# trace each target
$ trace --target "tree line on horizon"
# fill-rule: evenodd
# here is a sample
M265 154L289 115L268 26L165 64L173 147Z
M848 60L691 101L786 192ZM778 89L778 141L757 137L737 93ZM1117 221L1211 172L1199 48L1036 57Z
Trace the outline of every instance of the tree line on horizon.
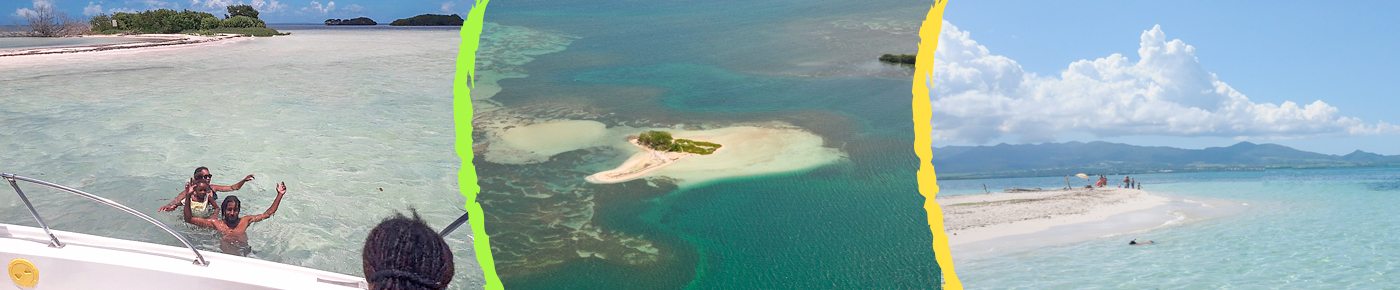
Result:
M214 30L222 28L266 28L266 23L258 17L260 13L250 5L231 5L226 7L227 13L222 20L211 13L186 10L178 11L167 9L150 10L134 13L117 12L111 15L101 14L94 17L89 21L92 31L103 34L109 34L130 32L139 33L180 33L188 31L209 30Z

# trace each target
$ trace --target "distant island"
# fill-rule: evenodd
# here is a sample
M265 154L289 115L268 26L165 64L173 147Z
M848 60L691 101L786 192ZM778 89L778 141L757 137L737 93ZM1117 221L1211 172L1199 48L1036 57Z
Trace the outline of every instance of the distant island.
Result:
M889 54L885 54L878 58L880 61L890 63L896 63L901 64L914 65L916 61L916 55L909 55L905 54L897 55Z
M359 18L347 19L329 19L325 20L324 24L327 25L377 25L378 23L371 19L366 17L357 17Z
M1400 166L1400 155L1381 155L1358 150L1346 155L1330 155L1303 151L1276 144L1258 144L1243 142L1227 147L1213 147L1202 149L1185 149L1156 146L1151 147L1095 141L1086 143L1077 142L1011 145L1003 144L992 146L950 146L933 149L932 162L940 179L958 179L1059 176L1081 173L1114 174L1169 172L1256 171L1270 169Z
M414 17L403 19L397 19L390 23L391 26L462 26L464 21L461 17L456 14L449 15L427 14L423 14Z

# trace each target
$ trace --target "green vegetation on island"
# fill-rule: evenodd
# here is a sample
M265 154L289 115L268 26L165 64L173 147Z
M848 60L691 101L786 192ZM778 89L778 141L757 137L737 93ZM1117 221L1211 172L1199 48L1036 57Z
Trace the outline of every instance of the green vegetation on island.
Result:
M378 23L371 19L366 17L357 17L359 18L347 19L329 19L325 20L324 24L327 25L377 25Z
M149 10L136 13L117 12L111 15L100 14L89 21L92 33L103 34L138 33L144 34L159 33L179 33L203 35L211 35L223 33L259 36L288 35L266 27L265 22L257 18L259 13L249 5L232 5L227 7L228 12L223 20L210 13L185 10L177 11L166 9Z
M397 19L390 23L391 26L462 26L464 21L461 17L456 14L449 15L427 14L423 14L414 17L403 19Z
M720 144L682 139L674 139L668 132L651 130L643 133L638 136L638 142L643 145L654 150L674 152L680 152L707 155L712 153L722 146Z
M899 55L885 54L878 58L883 62L904 64L909 65L914 65L916 61L916 55L911 55L903 54Z

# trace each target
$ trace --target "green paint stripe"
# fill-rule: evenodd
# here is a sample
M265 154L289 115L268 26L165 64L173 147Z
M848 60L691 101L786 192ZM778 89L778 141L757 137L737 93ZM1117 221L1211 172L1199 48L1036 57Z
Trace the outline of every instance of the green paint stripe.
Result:
M480 192L475 168L471 161L474 159L472 134L473 128L471 121L473 114L470 91L474 86L476 52L478 50L484 22L484 11L490 0L478 0L471 9L462 27L460 34L462 40L459 50L453 88L453 106L456 142L455 149L462 162L458 177L460 191L467 201L465 208L473 218L469 222L474 240L473 249L484 275L485 282L484 289L493 290L500 290L504 288L496 273L489 243L489 238L484 230L484 217L482 208L476 201L476 196Z

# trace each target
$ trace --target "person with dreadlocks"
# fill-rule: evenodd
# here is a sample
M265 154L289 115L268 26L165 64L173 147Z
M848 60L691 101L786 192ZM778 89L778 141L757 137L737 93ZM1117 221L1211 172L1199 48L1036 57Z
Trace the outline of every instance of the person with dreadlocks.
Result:
M285 182L276 185L277 196L272 204L263 214L239 217L241 203L237 197L232 195L226 197L221 205L222 214L214 218L199 218L193 216L190 207L184 207L183 215L186 222L196 225L215 229L222 234L221 249L224 253L245 256L252 251L247 245L246 229L254 222L258 222L266 219L275 213L286 190ZM191 195L186 195L185 199L188 204Z
M370 231L362 253L364 274L371 290L442 289L447 287L454 273L453 256L447 244L439 234L421 220L415 209L410 209L413 213L412 220L399 213L383 221Z

